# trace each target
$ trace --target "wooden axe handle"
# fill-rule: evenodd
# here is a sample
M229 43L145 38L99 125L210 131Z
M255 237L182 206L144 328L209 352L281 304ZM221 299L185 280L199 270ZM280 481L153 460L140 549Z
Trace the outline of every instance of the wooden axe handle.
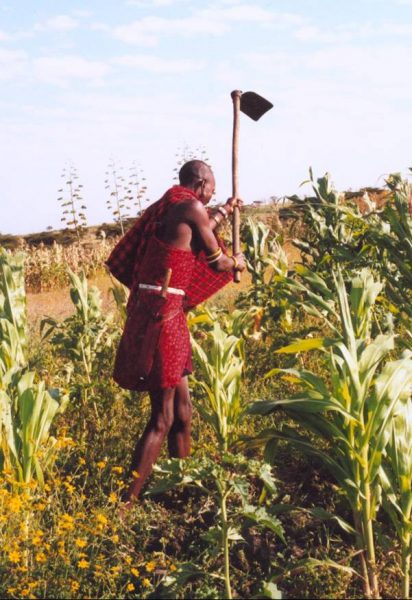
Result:
M239 126L241 91L236 90L231 93L231 95L233 102L233 127L232 150L232 197L238 198L238 158L239 136ZM240 251L240 220L239 207L235 206L233 211L232 232L232 236L233 254L238 254ZM240 281L240 272L236 270L234 274L234 281L239 284Z

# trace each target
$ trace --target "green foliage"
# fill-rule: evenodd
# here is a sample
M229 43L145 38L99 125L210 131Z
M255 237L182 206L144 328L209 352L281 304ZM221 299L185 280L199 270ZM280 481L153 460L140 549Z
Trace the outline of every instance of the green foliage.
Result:
M24 289L24 253L12 255L0 247L0 375L4 375L6 371L18 369L26 365L27 337L26 296Z
M239 424L244 414L245 407L240 396L240 381L244 362L243 351L244 341L233 335L227 335L216 319L212 328L207 335L207 340L203 340L202 347L195 339L192 341L194 354L198 365L198 373L195 384L205 392L204 400L197 404L198 409L205 421L211 425L218 441L220 449L224 452L232 448L237 440Z
M402 573L403 577L402 586L403 597L408 599L410 583L411 538L412 526L411 520L412 508L412 448L411 444L412 426L412 398L407 396L407 382L406 380L404 401L397 404L392 420L388 425L390 436L386 451L387 458L380 473L383 491L383 505L389 516L397 532L398 537L401 543L402 555Z
M353 276L348 293L341 274L334 278L334 289L329 289L320 276L301 268L302 283L290 282L294 291L304 292L306 297L300 304L312 315L316 314L330 330L332 336L310 340L301 340L278 351L281 352L303 352L320 347L326 355L330 375L327 379L305 369L274 369L267 376L283 375L298 385L298 391L292 397L255 403L249 410L256 414L267 414L281 407L299 424L316 436L310 437L293 428L286 428L280 433L274 430L266 430L260 435L267 445L267 453L272 454L275 440L285 439L305 453L319 458L333 474L352 509L359 545L366 553L365 594L378 594L378 588L372 523L379 505L381 488L379 476L383 455L390 436L390 422L398 403L408 396L412 382L412 362L410 353L397 360L384 363L394 347L394 335L390 333L371 338L373 308L382 287L366 269ZM328 443L325 451L319 448L315 438L323 439Z
M118 333L112 326L112 315L105 316L102 311L102 304L100 292L95 286L89 289L87 280L83 271L78 275L68 269L68 271L72 286L70 290L70 294L75 310L73 314L60 323L50 317L42 320L40 329L44 340L51 335L51 343L57 347L65 358L69 361L68 368L71 370L80 368L84 378L89 383L98 375L99 359L106 349L112 347L114 339Z
M402 180L398 173L388 177L387 183L391 192L381 214L381 226L373 228L370 233L371 240L376 246L378 253L379 264L381 272L387 282L387 295L394 313L401 316L405 314L409 321L412 315L412 186L408 181Z
M252 284L246 293L241 293L235 305L249 314L254 320L254 332L257 337L262 334L266 336L278 325L287 330L291 325L291 307L284 293L283 282L288 272L288 260L278 237L273 235L271 231L264 223L248 218L242 229L242 240L244 244L244 253L248 270L252 278Z
M315 181L311 169L309 181L316 196L301 198L294 196L288 199L292 202L292 210L298 219L302 220L304 227L304 237L293 241L294 245L301 250L303 263L318 271L326 273L338 265L354 269L367 265L371 267L376 261L376 248L366 235L368 231L370 220L375 219L373 214L362 214L357 204L345 199L334 188L331 182L329 173Z
M215 561L223 557L224 566L225 598L232 598L230 578L229 549L238 544L246 544L245 539L242 534L244 529L252 526L261 530L269 530L284 541L283 528L277 516L264 504L256 505L251 503L252 490L257 478L265 492L270 496L277 493L275 482L269 465L255 460L249 460L240 454L224 453L219 462L207 457L182 460L174 459L166 461L160 466L154 468L162 478L149 489L149 495L162 493L176 487L198 488L213 504L217 513L216 525L212 526L202 537L207 544L207 552ZM184 564L174 576L169 576L162 586L162 593L175 590L183 575L189 573L193 576L200 577L205 576L201 568L194 564ZM273 591L275 586L264 584L262 588Z
M55 457L54 449L56 440L50 436L50 427L57 413L63 411L68 398L60 394L59 390L47 390L44 382L35 382L35 372L28 371L26 354L27 350L27 331L26 300L24 286L23 255L12 256L2 250L0 256L0 331L1 335L0 356L0 470L8 469L14 473L15 481L29 483L35 477L42 485L44 481L43 472L53 464Z

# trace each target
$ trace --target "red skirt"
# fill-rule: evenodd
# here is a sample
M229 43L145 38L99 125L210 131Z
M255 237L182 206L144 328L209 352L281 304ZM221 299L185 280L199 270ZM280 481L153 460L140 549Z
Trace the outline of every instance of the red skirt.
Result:
M183 296L168 293L165 299L161 297L160 293L147 290L139 290L132 305L128 307L128 316L124 330L117 353L113 377L120 386L126 389L144 391L163 389L177 386L181 378L192 371L190 336L182 304Z

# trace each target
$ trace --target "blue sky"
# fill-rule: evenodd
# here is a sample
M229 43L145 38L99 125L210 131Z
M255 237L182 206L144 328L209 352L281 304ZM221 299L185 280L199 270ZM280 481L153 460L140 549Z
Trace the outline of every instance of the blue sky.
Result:
M149 198L157 199L172 182L178 149L204 147L217 176L217 198L224 199L231 194L230 164L232 113L230 90L254 90L271 100L276 107L256 123L243 116L241 122L240 191L246 202L271 196L306 192L298 187L312 165L316 176L329 171L338 189L381 185L386 174L411 167L412 97L412 0L207 0L197 2L182 0L88 0L82 1L0 0L0 135L0 232L23 233L59 226L61 214L57 200L63 167L70 161L77 167L91 224L112 220L106 208L105 172L111 157L127 171L133 162L140 164L147 178Z

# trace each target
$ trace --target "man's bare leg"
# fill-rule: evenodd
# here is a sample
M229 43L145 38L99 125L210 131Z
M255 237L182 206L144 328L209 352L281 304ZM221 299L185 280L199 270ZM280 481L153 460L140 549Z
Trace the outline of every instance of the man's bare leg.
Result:
M192 404L190 398L187 376L184 376L176 389L174 399L174 421L168 435L168 441L169 457L185 458L190 454L191 438Z
M124 495L124 501L128 503L137 499L142 487L152 470L153 465L157 459L160 453L161 447L174 421L174 404L175 388L166 388L168 389L150 392L151 405L152 411L150 419L140 439L138 441L132 459L130 471L139 473L139 477L134 477L132 482Z

